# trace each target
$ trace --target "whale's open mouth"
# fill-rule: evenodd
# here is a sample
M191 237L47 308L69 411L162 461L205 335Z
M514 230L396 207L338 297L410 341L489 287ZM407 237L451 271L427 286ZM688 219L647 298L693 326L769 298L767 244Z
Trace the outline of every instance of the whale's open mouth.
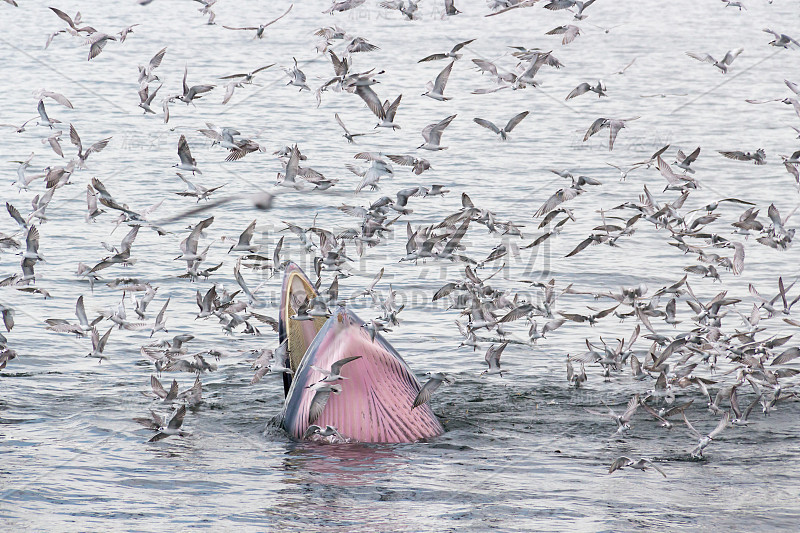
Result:
M290 264L285 271L281 307L279 333L282 341L288 339L286 366L293 368L294 376L285 380L288 387L281 425L294 438L302 438L311 423L309 413L316 391L308 387L323 379L325 375L313 368L330 369L333 363L349 357L361 356L341 367L341 379L334 384L342 390L337 394L330 394L321 412L313 423L321 427L334 426L345 439L362 442L383 443L411 442L442 434L443 427L427 403L412 409L413 403L420 390L420 385L408 366L392 346L379 334L372 340L362 321L351 311L339 306L328 319L294 320L290 317L306 296L313 297L316 293L312 284L296 265Z

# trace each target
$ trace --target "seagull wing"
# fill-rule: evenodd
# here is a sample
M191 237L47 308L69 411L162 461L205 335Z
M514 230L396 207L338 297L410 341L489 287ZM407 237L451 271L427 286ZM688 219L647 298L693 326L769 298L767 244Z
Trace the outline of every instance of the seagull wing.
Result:
M446 85L452 70L455 61L451 61L437 76L434 82L434 86L433 91L439 94L443 94Z
M716 438L718 435L722 433L729 423L730 415L727 411L713 431L707 436L712 439Z
M545 202L534 215L534 217L538 217L548 213L562 203L573 199L584 191L570 187L568 188L560 189L547 200Z
M605 127L609 127L609 120L601 117L595 120L589 128L586 133L583 139L584 143L590 137L597 133Z
M167 392L161 383L155 375L151 375L151 388L154 394L160 398L164 400L167 396Z
M185 135L181 135L179 140L177 152L182 164L190 166L194 166L194 160L191 155L190 149L187 141Z
M425 128L428 132L429 138L426 138L427 141L435 145L439 145L441 141L441 137L444 131L449 125L452 121L457 115L452 115L436 123ZM425 137L424 132L422 137Z
M167 49L168 48L164 47L153 56L149 62L150 71L159 67L163 59Z
M715 64L716 60L710 55L706 53L704 54L700 54L692 52L686 52L686 55L690 57L699 61L704 62L711 64Z
M293 4L291 4L287 10L281 15L275 19L269 22L263 26L265 28L273 24L281 19L287 15L292 10L293 6Z
M485 119L479 118L474 118L473 121L478 124L492 131L497 134L499 134L501 130L492 122Z
M76 304L76 308L75 312L79 322L83 327L88 329L89 325L87 317L85 311L83 295L81 295L77 300Z
M355 91L358 96L362 98L368 107L378 118L382 120L385 118L386 114L380 99L371 87L367 86L357 86Z
M512 131L520 122L528 116L529 111L524 111L511 118L508 122L504 129L507 133Z
M423 386L415 398L412 406L412 410L417 407L426 403L431 399L432 395L441 385L443 381L435 378L430 378Z
M358 359L363 356L352 356L338 360L331 365L331 374L340 374L341 368L346 364L350 362Z
M319 417L322 413L326 405L331 393L331 390L326 389L322 389L316 391L309 407L309 424L313 424Z

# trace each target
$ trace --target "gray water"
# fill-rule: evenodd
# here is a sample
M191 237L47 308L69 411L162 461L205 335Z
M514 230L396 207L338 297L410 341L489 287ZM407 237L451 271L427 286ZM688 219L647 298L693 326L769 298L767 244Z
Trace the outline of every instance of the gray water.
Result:
M47 100L48 113L62 122L64 155L72 157L67 124L74 124L86 146L110 135L113 141L57 191L42 225L36 285L50 291L52 298L0 287L0 303L16 310L16 327L5 336L19 355L0 374L0 522L5 530L121 530L188 529L298 531L767 530L795 530L800 513L798 406L789 399L767 417L755 412L748 428L728 428L699 461L688 454L697 441L679 424L667 432L640 410L625 438L610 438L614 423L585 412L607 403L621 409L631 395L653 387L623 372L604 383L599 365L587 365L588 382L577 391L566 382L565 357L585 351L584 342L629 338L635 323L608 317L593 327L569 322L534 346L510 344L503 356L504 376L481 377L484 352L459 347L458 312L429 299L446 282L462 279L463 267L447 263L397 263L404 254L405 224L432 224L458 209L463 191L479 206L525 226L522 241L490 234L476 223L469 232L467 254L479 260L504 239L525 245L540 233L531 215L564 181L547 170L568 168L604 182L568 204L578 219L532 254L529 250L485 266L481 276L507 264L491 285L535 296L521 279L547 281L593 293L646 283L649 293L680 279L695 259L667 245L667 233L643 222L634 236L563 258L602 221L598 212L638 198L645 184L662 203L677 198L655 169L633 171L625 182L606 162L623 165L647 158L662 145L703 152L694 166L701 188L691 193L685 211L728 196L753 201L763 212L773 202L785 217L798 205L797 188L777 156L795 151L797 116L784 104L749 105L745 100L791 96L782 82L800 72L800 51L771 48L764 27L791 33L800 26L795 2L750 0L744 12L717 2L596 2L581 23L538 6L488 18L484 1L458 1L462 14L442 21L440 2L423 1L420 21L409 22L371 0L352 12L323 16L328 1L297 1L289 16L269 28L263 41L220 25L245 26L272 19L286 9L288 2L222 1L215 8L217 25L207 26L195 2L59 2L57 7L108 34L138 22L125 43L112 42L91 62L80 39L59 34L45 51L46 35L65 26L42 2L19 0L20 8L0 3L3 103L0 122L19 124L36 115L36 88L61 92L74 103L74 111ZM430 442L402 445L322 445L292 441L269 421L280 412L283 396L279 377L269 375L253 387L246 349L276 346L278 336L261 324L262 336L225 335L215 320L196 320L195 292L219 283L232 290L235 256L219 238L236 236L256 217L258 242L271 246L285 234L284 256L310 270L311 259L281 221L341 231L359 223L335 209L342 204L364 205L406 187L435 182L453 190L443 198L412 198L413 213L398 221L394 235L353 263L354 276L340 280L342 296L358 295L382 266L387 273L378 288L386 296L390 284L405 305L401 325L385 335L422 379L426 371L450 371L459 381L435 394L431 404L448 431ZM194 283L179 278L185 263L175 260L187 227L209 213L168 224L166 237L142 227L133 248L134 266L108 268L94 290L74 274L79 261L92 265L108 254L99 242L119 243L128 228L114 229L116 213L105 213L93 224L84 223L86 183L97 176L117 200L139 210L163 200L151 218L157 222L194 205L172 170L179 134L186 135L203 174L194 180L227 195L271 189L281 163L269 153L296 142L312 167L341 182L325 193L280 195L269 212L254 212L243 199L218 209L201 247L215 239L205 266L225 262L211 278ZM44 330L44 318L73 318L76 297L84 295L89 316L120 302L121 292L104 285L118 277L138 278L159 288L145 320L149 323L169 296L166 337L191 332L191 350L218 349L227 353L203 379L204 401L185 416L190 436L146 443L152 434L131 419L166 409L146 396L153 366L139 354L150 331L113 330L104 363L86 357L91 341ZM220 83L218 77L274 63L288 67L296 56L313 89L333 73L328 59L315 53L313 30L333 23L380 46L380 50L353 56L356 70L385 69L375 90L385 100L402 93L397 132L383 131L348 146L332 116L337 111L352 132L372 130L374 117L354 94L326 92L318 109L313 95L285 85L287 78L276 66L262 73L223 107L221 86L192 105L172 103L170 123L137 109L137 68L162 47L169 47L158 73L164 85L156 99L179 92L184 65L189 65L189 84ZM794 281L800 258L795 247L780 252L729 233L743 206L723 203L712 230L746 244L745 272L739 277L721 269L723 284L691 276L692 289L704 301L724 289L742 301L736 308L749 315L753 302L748 282L772 297L779 277ZM447 151L425 154L434 168L418 177L399 165L377 192L352 195L359 179L343 168L357 150L415 153L423 126L458 113L443 137ZM34 195L45 191L40 179L20 193L13 185L17 160L36 152L30 171L65 163L41 142L50 132L33 121L22 135L4 128L0 148L3 173L0 196L27 214ZM551 49L566 68L540 70L541 88L470 95L491 82L472 68L471 58L493 59L512 69L511 45ZM269 149L233 163L196 130L206 122L233 127ZM448 103L419 96L446 62L417 63L418 59L473 37L447 85ZM642 117L620 132L613 152L608 151L606 130L582 143L584 131L598 117ZM261 311L275 316L281 278L245 270L244 277L272 303ZM501 124L524 109L532 111L503 144L471 120L478 116ZM686 415L703 432L717 424L695 387L679 391L679 399L697 399ZM685 55L686 51L707 52L718 58L737 46L745 49L726 75ZM619 455L651 457L666 473L607 470ZM768 152L766 166L724 159L716 150L753 151L761 146ZM611 304L575 295L559 299L557 310L581 312ZM589 94L564 102L577 83L604 79L609 98ZM567 47L544 32L565 23L578 23L583 34ZM681 302L678 329L653 321L660 334L691 330L690 309ZM763 323L767 335L793 334L795 329L777 317ZM19 272L19 257L6 250L0 257L3 276ZM361 297L353 302L362 319L380 314ZM164 373L163 380L190 387L195 376ZM722 362L715 380L731 383L730 365ZM17 224L2 215L0 231L13 234ZM516 338L526 337L523 321L511 326ZM650 344L641 337L635 348L643 356ZM733 313L725 330L742 327ZM636 58L624 75L612 74ZM654 93L687 94L644 99Z

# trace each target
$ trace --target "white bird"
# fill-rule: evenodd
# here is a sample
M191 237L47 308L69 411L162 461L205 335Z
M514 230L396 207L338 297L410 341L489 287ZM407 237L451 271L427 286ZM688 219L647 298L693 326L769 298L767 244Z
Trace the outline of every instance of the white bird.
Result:
M423 129L422 134L425 142L417 148L434 151L448 149L440 145L442 135L445 130L457 115L454 114L444 119L437 123L430 124Z
M256 31L254 39L258 38L259 39L263 38L265 29L276 22L280 20L284 17L290 12L293 7L292 3L287 10L281 15L275 19L264 24L260 24L259 26L255 27L232 27L223 25L223 29L224 28L231 30L235 30Z
M140 87L144 88L148 83L159 79L155 74L154 76L153 71L160 66L167 49L165 46L155 54L150 60L146 66L138 65L139 75L138 80Z
M700 54L692 52L685 52L688 56L699 61L711 64L720 69L723 74L727 73L729 68L735 59L743 52L743 48L739 48L727 51L725 55L721 61L717 61L715 58L708 54Z
M449 97L445 97L443 93L455 62L455 58L451 63L446 66L437 76L433 82L428 82L426 88L426 92L421 95L427 96L435 100L442 101L446 101L452 99Z
M451 384L455 383L456 379L446 373L440 372L433 373L429 372L425 374L430 376L429 380L424 384L415 398L411 409L413 409L428 402L431 398L433 393L444 383Z
M313 424L319 417L322 413L332 393L339 395L342 389L340 385L330 384L321 382L310 387L316 391L309 407L309 424Z
M649 468L653 468L666 478L667 477L664 471L647 458L640 458L635 461L627 456L621 456L614 461L609 469L609 474L617 470L624 468L631 468L643 471L645 471Z
M500 367L500 357L504 350L508 346L508 341L497 346L493 344L487 351L485 357L485 361L488 365L488 369L483 371L480 375L489 375L498 374L502 377L502 371Z
M300 91L304 89L311 91L306 82L306 76L304 72L299 69L298 64L296 59L293 56L294 66L291 70L284 68L284 71L289 75L290 79L289 83L286 85L291 85L298 86Z
M299 169L300 153L297 145L295 143L291 150L290 156L285 169L285 174L278 173L277 178L278 178L277 185L298 190L303 190L304 188L303 182L297 179Z
M189 434L181 429L186 412L186 405L181 405L176 411L170 419L168 423L165 423L164 420L160 420L160 424L157 430L158 432L147 442L155 442L163 439L169 436L177 435L183 437ZM151 413L156 417L155 413Z
M621 129L626 127L626 122L636 120L641 117L636 116L628 119L617 119L599 118L595 120L587 131L583 139L584 143L593 135L605 128L609 128L609 151L613 150L613 146L618 133Z
M190 149L187 141L185 135L181 135L179 140L177 152L181 162L173 166L185 171L190 171L193 173L202 173L196 165L196 160L191 155Z
M683 414L684 420L691 434L697 438L700 439L696 447L692 450L691 455L697 457L702 457L703 451L727 426L730 419L730 415L727 411L713 431L704 436L693 427L686 417L685 412Z
M160 331L169 332L166 328L166 321L165 314L171 298L169 296L168 298L157 315L153 326L150 335L151 339L156 332Z
M52 129L54 124L60 123L60 121L55 119L51 119L47 114L44 102L43 100L39 100L37 108L41 121L37 123L41 126L46 126ZM20 129L24 130L24 124Z
M325 376L320 382L334 382L343 379L349 379L341 374L342 367L346 364L362 357L363 356L351 356L338 360L332 364L329 371L311 364L311 367Z
M529 113L529 111L525 111L518 114L511 118L503 128L498 128L493 122L480 118L473 118L474 122L490 130L499 135L501 140L503 141L507 140L507 134L511 132Z
M92 351L86 357L94 357L99 359L98 363L103 361L101 360L107 360L110 358L103 353L113 328L113 325L101 338L96 328L91 329Z

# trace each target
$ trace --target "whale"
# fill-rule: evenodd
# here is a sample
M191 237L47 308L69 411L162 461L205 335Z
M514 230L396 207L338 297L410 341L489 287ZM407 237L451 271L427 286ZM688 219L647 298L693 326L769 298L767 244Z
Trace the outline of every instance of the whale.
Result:
M321 427L334 426L345 441L368 443L411 443L438 436L445 432L442 424L427 403L412 408L421 387L412 370L399 354L379 332L373 339L363 326L364 322L350 309L340 305L327 317L315 317L310 320L295 320L291 318L305 299L318 296L315 287L296 264L290 263L284 271L279 318L279 336L281 343L287 342L284 365L294 372L284 374L285 402L278 419L281 427L294 439L303 439L310 425L309 410L316 391L310 387L326 376L314 368L329 369L333 363L349 357L359 357L342 366L340 373L343 379L336 381L340 393L331 394L322 411L313 423Z

